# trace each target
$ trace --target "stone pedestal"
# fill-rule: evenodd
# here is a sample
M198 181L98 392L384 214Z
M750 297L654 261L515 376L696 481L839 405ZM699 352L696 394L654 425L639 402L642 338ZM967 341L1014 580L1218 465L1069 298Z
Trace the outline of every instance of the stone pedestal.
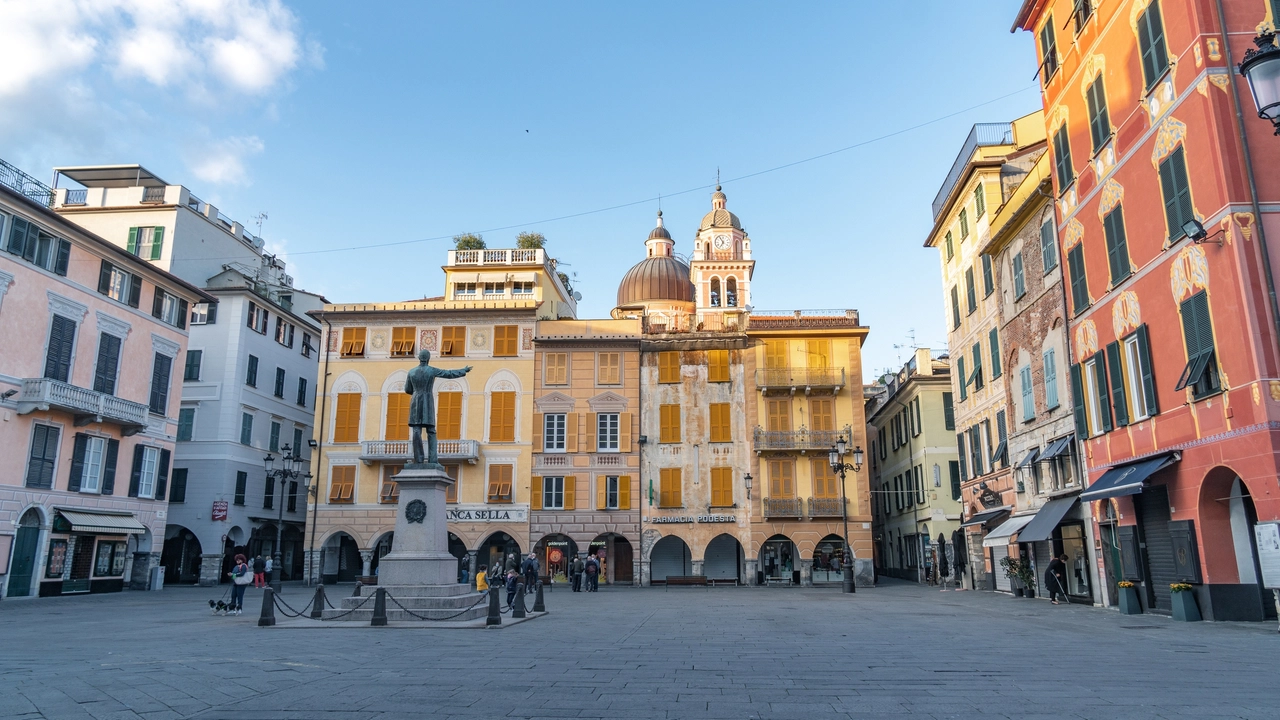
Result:
M869 559L862 559L854 558L854 581L856 587L869 588L875 586L875 570L873 561Z
M379 561L379 584L386 586L457 585L457 560L448 550L446 515L446 491L453 481L443 469L407 466L393 478L399 488L399 499L396 509L395 539L392 551Z
M223 555L215 553L213 554L201 554L201 561L199 581L199 585L203 587L211 587L219 585L221 580L221 571L223 564Z

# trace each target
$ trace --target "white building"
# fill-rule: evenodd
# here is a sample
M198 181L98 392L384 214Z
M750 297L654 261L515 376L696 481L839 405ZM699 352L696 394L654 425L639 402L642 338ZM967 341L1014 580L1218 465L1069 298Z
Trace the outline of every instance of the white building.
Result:
M210 586L224 580L230 557L236 552L267 556L274 551L281 516L283 578L301 577L307 495L301 477L282 483L268 480L263 462L268 453L278 460L287 449L309 459L310 450L302 447L312 436L320 328L305 312L323 307L323 297L295 289L280 260L263 253L263 241L179 185L169 185L139 165L56 168L55 186L67 179L83 187L56 189L55 210L66 218L205 290L219 302L194 305L190 311L190 344L183 363L183 387L162 563L166 568L166 582L197 582Z

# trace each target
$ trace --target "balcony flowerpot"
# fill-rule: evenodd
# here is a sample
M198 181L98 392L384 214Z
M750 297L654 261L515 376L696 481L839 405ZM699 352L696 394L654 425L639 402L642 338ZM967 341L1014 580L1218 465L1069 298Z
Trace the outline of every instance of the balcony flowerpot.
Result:
M1132 586L1118 588L1119 592L1119 607L1121 612L1128 615L1141 614L1142 610L1139 600L1136 587Z
M1202 620L1194 594L1190 589L1179 591L1175 590L1170 594L1174 620L1186 622L1196 622Z

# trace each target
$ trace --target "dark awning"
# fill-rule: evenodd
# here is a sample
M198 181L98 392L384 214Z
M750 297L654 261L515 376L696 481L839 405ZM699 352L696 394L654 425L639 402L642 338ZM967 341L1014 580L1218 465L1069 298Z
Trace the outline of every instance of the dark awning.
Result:
M1033 520L1018 534L1019 542L1038 542L1047 540L1051 538L1054 530L1064 517L1078 501L1078 496L1070 496L1051 500L1040 508Z
M1070 444L1074 440L1074 435L1068 435L1052 442L1039 457L1039 461L1048 461L1060 455L1069 450Z
M1180 460L1180 455L1176 452L1164 454L1133 463L1114 467L1107 471L1084 492L1080 496L1081 501L1094 501L1109 498L1133 495L1141 493L1146 480L1154 473L1172 463Z
M983 524L1002 515L1010 512L1012 508L1009 505L998 508L976 513L966 521L961 523L961 527L966 527Z
M1018 464L1016 467L1019 469L1025 469L1035 463L1039 456L1039 448L1032 448L1027 454Z

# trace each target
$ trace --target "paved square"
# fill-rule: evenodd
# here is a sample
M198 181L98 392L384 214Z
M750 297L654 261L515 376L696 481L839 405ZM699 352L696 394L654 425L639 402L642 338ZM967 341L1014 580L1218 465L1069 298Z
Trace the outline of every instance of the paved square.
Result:
M1280 714L1280 638L1272 624L1181 624L1159 616L1122 616L1115 612L971 592L953 593L892 582L849 598L831 590L717 588L621 589L578 595L560 589L546 597L551 615L503 630L257 629L261 594L250 589L243 617L212 617L205 601L218 592L195 588L2 603L0 609L0 718L96 718L375 719L406 718L821 718L926 717L1167 718L1200 717L1273 718ZM306 588L285 587L289 601L306 603Z

